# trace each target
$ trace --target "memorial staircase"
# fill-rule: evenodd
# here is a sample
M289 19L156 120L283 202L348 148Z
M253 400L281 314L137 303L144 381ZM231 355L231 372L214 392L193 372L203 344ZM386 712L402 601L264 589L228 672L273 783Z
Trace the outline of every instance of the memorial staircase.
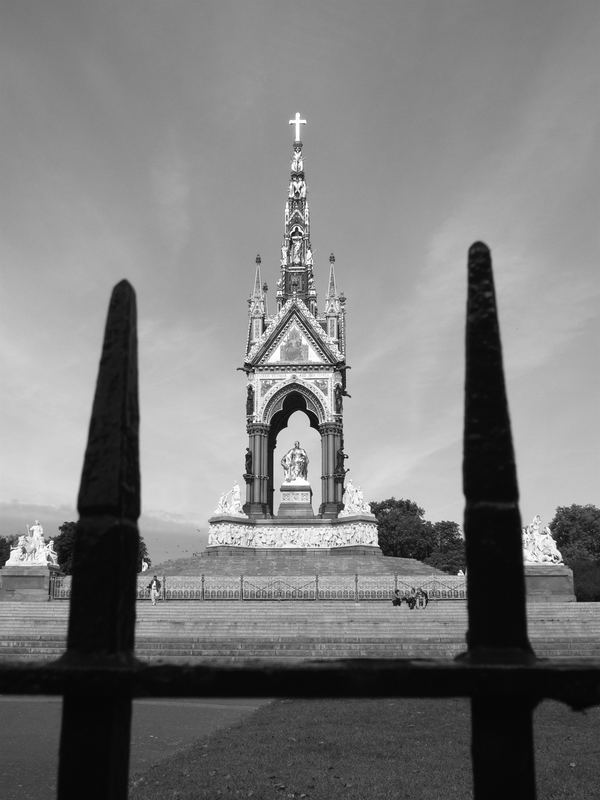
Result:
M232 662L250 658L285 660L352 658L450 658L465 650L467 615L465 601L433 602L424 610L411 610L404 604L399 608L381 601L355 603L350 601L182 601L160 602L154 607L146 600L137 603L136 656L143 660L161 660L166 662L218 660ZM15 660L43 661L57 658L65 651L69 601L0 603L0 661ZM533 603L528 606L530 640L537 656L555 658L600 657L600 603Z

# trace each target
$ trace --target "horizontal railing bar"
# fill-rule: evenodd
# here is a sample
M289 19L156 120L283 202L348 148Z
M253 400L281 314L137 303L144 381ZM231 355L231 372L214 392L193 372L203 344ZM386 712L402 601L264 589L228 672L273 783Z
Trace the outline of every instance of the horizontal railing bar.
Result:
M106 663L89 666L52 663L0 664L0 694L60 695L68 688L70 693L90 693L108 696L129 693L134 697L198 697L211 696L234 697L248 696L265 697L519 697L535 702L550 699L565 702L576 710L600 704L600 659L578 659L555 661L540 661L530 664L473 664L452 661L393 659L349 659L343 660L298 662L291 664L251 660L230 664L215 662L208 664L169 664L136 662L122 666Z

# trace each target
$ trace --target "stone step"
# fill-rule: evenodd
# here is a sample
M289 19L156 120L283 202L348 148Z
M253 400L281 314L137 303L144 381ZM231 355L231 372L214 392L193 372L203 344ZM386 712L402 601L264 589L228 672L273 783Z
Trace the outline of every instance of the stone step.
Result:
M153 573L171 575L197 576L201 575L222 576L236 576L245 575L264 576L315 575L347 575L351 574L370 575L394 574L423 576L445 574L416 560L383 556L380 552L372 555L349 554L345 555L333 555L316 552L295 554L256 550L242 554L227 552L203 554L197 558L165 563L152 568Z
M381 643L319 643L318 647L300 643L286 647L271 642L257 643L242 647L222 646L188 647L153 649L142 645L136 649L136 656L144 660L196 659L200 660L225 658L241 660L254 658L275 659L284 658L305 659L326 659L363 657L370 658L443 658L454 657L465 650L464 642L419 642L397 643L388 647ZM600 647L597 642L576 643L565 641L546 645L533 645L538 657L551 658L600 657ZM64 647L42 647L21 643L14 646L7 655L4 650L0 651L0 660L12 659L27 660L49 660L57 658L64 652Z
M136 653L141 658L237 660L248 658L283 659L365 657L451 657L465 650L465 635L467 624L466 604L462 602L433 602L423 611L392 608L390 603L333 601L329 602L171 601L153 607L144 601L137 604ZM69 603L58 601L46 604L9 602L0 603L0 660L46 660L55 658L65 650ZM528 606L530 640L537 654L542 657L600 656L600 604L560 603L547 604L537 603Z
M138 619L154 619L159 613L161 617L188 617L229 618L234 614L237 618L242 614L254 615L295 617L302 618L308 616L320 617L327 615L338 618L342 615L355 614L380 617L383 609L401 618L407 618L412 614L405 605L398 609L393 609L390 603L379 601L362 601L358 604L351 601L205 601L177 601L159 602L155 608L145 601L139 601L136 608ZM19 603L0 602L0 626L14 620L28 619L42 621L52 619L67 619L69 608L68 601L56 601L48 604L33 603L28 608ZM563 620L571 618L597 618L600 614L600 604L588 603L572 603L553 606L543 603L536 603L528 607L528 619L541 618ZM432 601L424 612L428 615L435 612L436 616L466 618L466 605L460 601ZM416 609L412 613L419 614L422 610Z

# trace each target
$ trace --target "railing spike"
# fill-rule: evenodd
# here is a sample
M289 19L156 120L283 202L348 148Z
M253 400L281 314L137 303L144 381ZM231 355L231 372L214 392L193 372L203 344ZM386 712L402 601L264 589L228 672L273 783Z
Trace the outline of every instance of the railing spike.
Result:
M114 289L110 301L78 501L80 517L74 545L72 590L66 655L60 661L67 667L79 664L94 667L118 668L133 665L137 565L139 546L137 522L140 511L139 441L136 311L135 292L128 282L122 281ZM80 796L84 785L87 800L112 800L127 797L127 790L131 712L131 693L126 686L118 693L104 693L90 686L84 694L74 689L65 693L61 737L58 788L59 800Z
M127 281L123 280L114 287L109 306L102 352L78 499L78 510L81 515L108 514L135 520L140 516L139 431L136 313L135 291Z
M467 597L469 621L467 661L477 663L527 663L535 660L527 635L525 592L517 477L505 384L490 251L484 243L477 242L469 250L468 281L463 482L466 502L464 523L467 567ZM512 793L517 785L520 797L535 799L535 781L532 727L532 711L535 701L495 696L492 687L485 697L472 697L472 743L474 800L501 800Z
M486 661L496 652L500 658L513 657L519 660L532 658L532 652L527 636L525 593L517 478L505 384L490 251L483 242L477 242L469 249L468 282L463 480L466 502L464 526L466 543L469 620L468 644L471 658L479 652Z

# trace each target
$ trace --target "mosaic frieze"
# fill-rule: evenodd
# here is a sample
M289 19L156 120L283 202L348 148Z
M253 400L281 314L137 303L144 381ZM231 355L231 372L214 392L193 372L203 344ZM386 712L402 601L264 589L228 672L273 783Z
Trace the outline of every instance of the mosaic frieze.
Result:
M306 362L309 357L309 345L304 343L300 331L296 328L292 328L285 339L281 344L280 357L282 361L291 362Z
M325 379L314 379L310 382L313 383L319 391L327 397L329 393L329 381Z
M280 384L281 380L268 379L260 381L260 393L263 398L276 384Z

